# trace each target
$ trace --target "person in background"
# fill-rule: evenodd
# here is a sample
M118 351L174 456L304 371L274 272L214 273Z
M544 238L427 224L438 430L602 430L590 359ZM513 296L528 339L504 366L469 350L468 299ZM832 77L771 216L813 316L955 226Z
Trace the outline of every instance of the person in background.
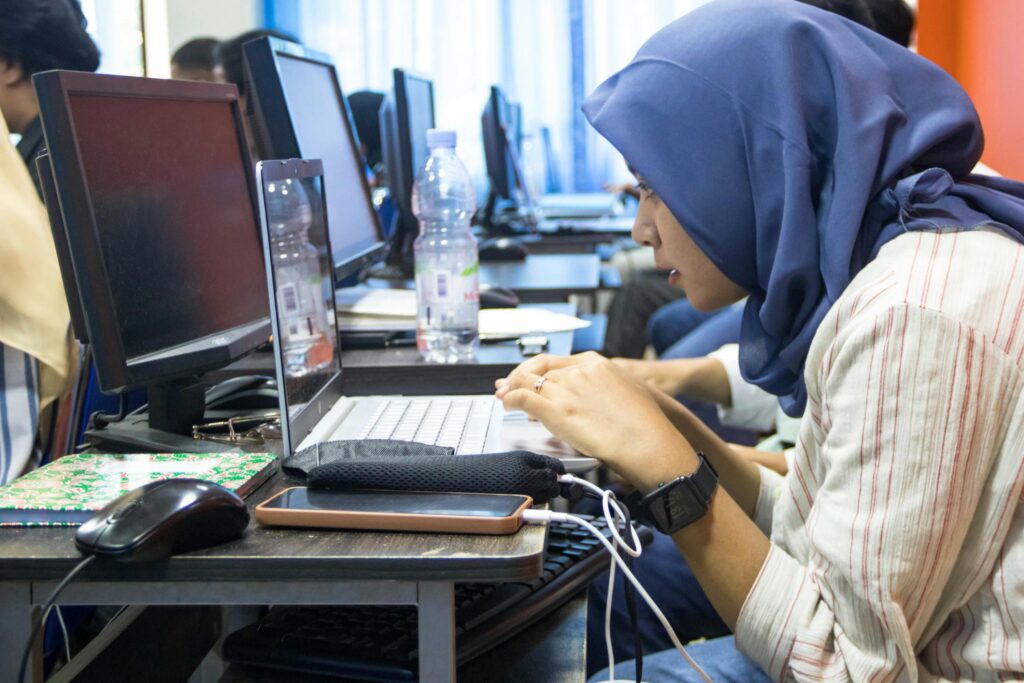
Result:
M916 19L913 9L907 4L906 0L865 0L871 12L876 31L882 35L907 48L911 48L914 43L914 34Z
M221 42L217 47L215 60L216 62L215 73L219 81L235 84L240 94L244 99L246 92L246 88L242 47L245 43L265 37L277 38L296 43L300 43L297 37L285 32L273 29L257 29L240 34L233 38Z
M29 469L49 447L48 440L58 398L66 392L74 364L69 315L52 237L44 208L32 189L32 183L22 161L7 140L8 132L5 116L0 119L0 484L7 483Z
M0 103L7 129L22 136L16 147L39 194L40 190L35 159L44 144L38 104L32 82L32 74L53 69L94 71L99 67L100 52L86 31L86 21L77 0L3 0L0 4Z
M778 397L789 415L803 414L792 470L784 479L739 457L674 402L599 356L531 359L497 387L507 410L523 409L573 446L607 463L640 491L678 509L690 502L701 514L664 526L734 637L693 645L688 650L718 680L1020 680L1024 672L1024 533L1024 337L1012 323L1024 300L1024 183L970 173L985 146L980 120L966 93L941 68L867 29L817 8L766 0L719 0L701 7L654 35L631 62L588 97L583 112L634 168L643 192L633 238L654 249L657 262L680 273L679 282L697 308L713 309L748 297L738 355L745 377ZM663 652L645 660L649 681L696 681L676 652ZM710 465L718 483L700 506L684 485L666 499L663 485ZM628 662L614 668L615 678L629 679L635 668Z
M191 80L211 82L217 82L218 78L215 72L217 51L220 41L211 37L199 37L188 41L175 50L171 58L171 78L181 80Z

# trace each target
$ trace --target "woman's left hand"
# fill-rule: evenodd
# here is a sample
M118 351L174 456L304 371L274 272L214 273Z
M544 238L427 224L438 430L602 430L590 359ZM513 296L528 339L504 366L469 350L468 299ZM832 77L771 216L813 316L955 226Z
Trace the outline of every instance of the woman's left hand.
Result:
M520 366L504 380L499 380L496 394L507 409L522 410L541 421L552 433L583 453L601 460L614 468L627 479L644 489L653 475L654 484L691 471L697 462L692 449L665 416L651 394L629 373L598 354L565 358L540 356Z

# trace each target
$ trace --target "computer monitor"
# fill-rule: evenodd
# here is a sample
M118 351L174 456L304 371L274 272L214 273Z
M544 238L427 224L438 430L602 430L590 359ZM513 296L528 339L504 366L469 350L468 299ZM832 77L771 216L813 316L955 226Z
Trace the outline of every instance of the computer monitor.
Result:
M334 65L329 57L288 41L266 37L244 44L243 51L253 113L252 126L263 159L318 158L323 164L326 196L331 218L331 238L335 276L340 280L383 257L386 248L382 229L372 199L356 129Z
M418 233L418 222L412 210L412 190L416 175L425 164L429 154L426 142L426 131L435 126L433 81L397 67L393 72L393 89L386 97L380 112L382 148L390 191L398 210L398 222L392 240L390 262L408 272L412 270L412 244Z
M61 260L63 278L74 278L84 330L92 349L99 386L106 394L144 386L149 390L151 427L182 434L203 418L204 396L195 379L200 373L224 366L269 339L268 305L257 217L257 195L235 86L51 70L34 76L61 224L53 227L56 237L66 239L66 257Z
M489 96L481 117L481 121L486 167L490 185L488 200L484 210L483 224L493 227L496 212L516 212L516 221L521 221L528 227L534 228L533 199L526 184L521 164L522 126L522 106L509 101L499 86L491 86ZM524 208L526 215L519 215Z
M501 89L497 86L491 86L489 96L481 117L481 121L486 167L492 193L498 200L514 200L517 181L514 159L508 148L512 140L517 140L521 108L509 102Z

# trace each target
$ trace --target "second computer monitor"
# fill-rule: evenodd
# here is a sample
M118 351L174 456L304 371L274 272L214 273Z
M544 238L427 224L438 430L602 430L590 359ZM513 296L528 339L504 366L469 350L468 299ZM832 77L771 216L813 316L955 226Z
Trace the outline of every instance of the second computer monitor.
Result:
M508 101L503 91L497 86L491 86L489 97L481 118L486 166L492 193L496 199L515 200L517 187L520 183L518 176L517 160L512 151L518 154L521 134L521 106Z
M401 69L395 69L393 73L393 91L386 97L380 113L382 144L390 191L399 211L399 223L392 238L392 262L405 266L411 266L411 245L418 231L418 225L412 210L412 190L416 175L425 164L429 154L426 142L426 131L435 126L433 81Z
M287 41L271 38L263 38L245 44L243 48L255 113L254 127L263 159L307 158L322 160L327 206L331 219L332 255L336 277L340 280L383 256L385 245L379 219L373 205L357 133L333 63L328 56Z

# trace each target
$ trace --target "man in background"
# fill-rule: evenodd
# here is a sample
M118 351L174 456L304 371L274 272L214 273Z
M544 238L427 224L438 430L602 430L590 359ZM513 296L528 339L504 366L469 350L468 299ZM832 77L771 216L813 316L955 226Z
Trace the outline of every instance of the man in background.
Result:
M0 4L0 110L10 132L22 135L16 149L27 167L37 192L41 192L34 159L44 146L43 132L39 116L39 108L32 82L32 74L53 69L95 71L99 65L99 50L86 31L86 21L77 0L3 0Z
M214 82L218 81L215 71L217 50L220 44L219 40L209 37L199 37L188 41L179 47L171 57L171 77L175 79Z

